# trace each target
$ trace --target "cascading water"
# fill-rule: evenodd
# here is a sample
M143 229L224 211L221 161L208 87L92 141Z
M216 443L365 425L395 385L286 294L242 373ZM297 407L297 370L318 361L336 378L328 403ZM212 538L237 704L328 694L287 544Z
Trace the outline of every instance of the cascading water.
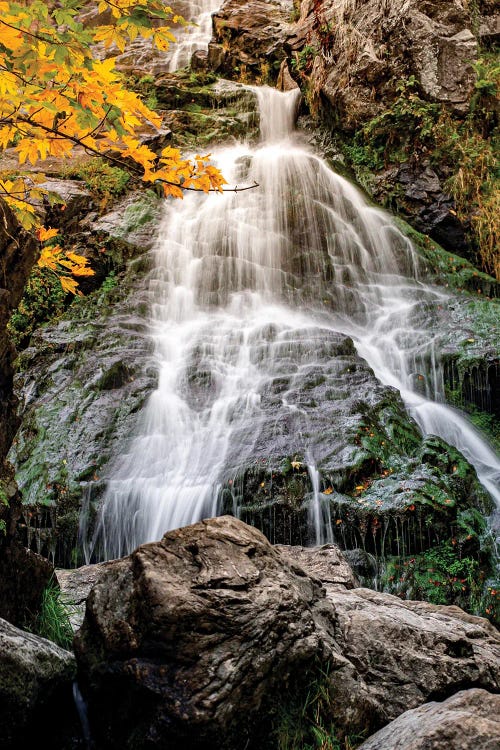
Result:
M254 149L243 143L217 152L213 158L231 184L255 180L260 187L244 194L188 195L181 204L169 205L159 235L155 269L151 281L151 327L159 376L158 389L150 396L126 455L121 456L109 481L92 546L97 557L119 557L146 541L160 538L165 531L220 513L220 488L234 469L258 455L263 431L269 429L264 396L267 385L284 375L311 368L311 360L334 332L349 335L382 382L397 387L423 431L436 434L460 449L477 469L479 477L500 505L500 461L462 414L440 403L442 385L440 372L432 357L433 338L426 328L426 312L447 297L445 291L417 282L418 264L413 248L385 213L366 204L360 193L300 142L293 130L299 92L280 93L268 88L254 89L260 108L262 142ZM279 425L286 420L288 430L282 453L290 454L290 435L295 435L308 462L312 488L310 518L313 539L317 544L331 539L331 526L323 505L314 453L308 442L307 416L285 388L281 396L281 411L273 430L274 441L284 440ZM412 388L424 372L428 395L422 396Z
M193 53L198 50L205 50L211 37L212 31L212 14L219 9L221 4L220 0L188 0L183 4L176 5L176 12L185 18L190 24L184 27L179 27L175 30L176 44L170 49L169 71L175 71L189 64Z

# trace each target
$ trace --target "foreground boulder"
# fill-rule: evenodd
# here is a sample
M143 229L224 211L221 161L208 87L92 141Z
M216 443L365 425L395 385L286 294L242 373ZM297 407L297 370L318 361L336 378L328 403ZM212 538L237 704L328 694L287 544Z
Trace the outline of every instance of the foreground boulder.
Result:
M333 639L320 625L325 597L321 585L272 547L260 532L233 518L223 517L206 521L166 534L161 542L144 545L128 557L109 565L88 598L85 622L76 637L75 646L82 675L81 683L89 703L92 731L105 748L167 747L212 748L254 747L260 732L266 733L265 721L256 716L263 703L282 691L287 682L306 670L317 656L326 656L325 643L333 649Z
M358 750L398 750L402 747L406 750L475 750L496 750L500 745L500 696L478 689L459 692L442 703L430 703L405 713L363 743Z
M494 692L500 690L500 636L487 621L464 613L458 607L439 607L420 602L403 602L396 597L363 589L348 589L356 580L346 572L341 553L328 548L314 552L273 547L260 532L231 517L221 517L165 534L161 542L141 546L131 556L107 564L88 598L85 621L75 640L81 685L89 704L91 726L98 748L112 749L189 747L194 749L272 748L273 714L286 712L292 695L303 689L305 702L312 677L321 677L331 698L329 721L346 734L372 733L410 709L437 697L444 698L463 688L480 687Z
M77 720L72 704L72 684L76 669L73 655L48 640L19 629L0 618L0 746L4 749L25 747L24 740L33 736L35 726L39 747L45 746L42 740L50 740L54 747L66 747L63 738L72 719Z
M336 620L335 637L342 653L356 669L355 680L341 671L332 674L332 693L335 704L336 723L349 733L365 731L374 732L406 711L436 698L442 699L465 687L481 687L494 692L500 691L500 634L486 619L469 615L456 606L438 606L418 601L401 601L398 597L362 588L349 591L342 587L326 585L328 601L334 606Z

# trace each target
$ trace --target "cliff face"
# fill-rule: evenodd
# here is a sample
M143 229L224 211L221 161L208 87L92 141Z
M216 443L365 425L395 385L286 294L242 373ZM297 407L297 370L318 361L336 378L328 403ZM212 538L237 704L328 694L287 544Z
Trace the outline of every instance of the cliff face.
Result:
M24 549L16 540L16 524L20 514L21 504L11 466L4 461L20 421L16 413L17 399L13 391L14 361L17 354L6 331L6 325L13 311L20 302L29 274L37 256L38 244L34 236L21 229L10 209L0 201L0 447L0 616L17 624L24 624L31 614L38 610L41 594L47 583L53 568L48 562Z
M13 364L16 354L15 350L6 332L6 326L13 311L20 302L29 274L34 263L38 249L38 244L34 237L22 229L12 213L5 203L0 202L0 422L2 426L0 433L0 462L5 458L18 425L18 420L15 414L16 400L12 390L14 369Z
M497 208L493 166L495 159L492 143L498 123L498 74L491 51L500 38L500 15L489 2L474 3L463 0L367 0L304 0L292 9L284 3L261 3L256 0L228 0L214 18L214 37L209 58L217 70L228 76L244 77L258 82L275 81L281 63L286 59L294 77L303 90L310 114L332 135L354 175L376 201L405 215L416 229L427 234L449 250L479 261L487 272L499 274Z

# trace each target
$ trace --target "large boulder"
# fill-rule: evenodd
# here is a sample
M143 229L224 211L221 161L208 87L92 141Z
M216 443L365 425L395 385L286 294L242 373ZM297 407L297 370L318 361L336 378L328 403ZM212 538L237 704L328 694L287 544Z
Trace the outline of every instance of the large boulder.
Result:
M438 697L444 698L465 687L500 690L500 635L486 620L463 613L458 607L439 607L420 602L403 602L396 597L362 589L347 589L338 578L352 586L352 576L338 575L338 563L345 564L338 550L308 551L272 547L260 532L229 516L206 521L166 534L161 542L144 545L128 557L107 564L88 599L85 620L75 639L81 684L89 704L90 719L97 746L109 749L181 747L206 748L264 747L269 738L272 712L286 711L292 695L302 688L304 701L313 675L320 676L331 699L329 720L347 734L373 732L408 710Z
M111 564L89 596L84 624L76 636L75 647L94 734L106 748L156 747L229 748L254 745L258 735L266 732L265 712L259 718L259 710L290 681L309 668L316 657L325 655L325 643L334 641L321 624L325 599L321 584L307 576L302 569L275 550L260 532L231 517L210 520L166 534L161 542L144 545L128 557Z
M72 684L76 670L74 656L48 640L21 630L0 618L0 746L5 750L26 747L24 742L35 735L35 726L38 747L63 747L59 742L71 717L77 720L72 703ZM51 745L45 744L44 740L50 741Z
M335 637L342 653L356 668L356 677L353 684L350 676L343 680L341 672L332 674L332 689L337 725L350 732L365 730L373 731L393 720L406 711L436 698L444 698L466 687L479 687L495 692L500 691L500 636L497 630L483 618L473 616L454 606L437 606L425 602L402 601L398 597L366 589L349 590L326 584L328 601L332 604L336 614Z
M361 745L359 750L429 750L479 750L496 750L500 745L500 697L479 688L460 692L441 703L432 702L406 712L374 735Z

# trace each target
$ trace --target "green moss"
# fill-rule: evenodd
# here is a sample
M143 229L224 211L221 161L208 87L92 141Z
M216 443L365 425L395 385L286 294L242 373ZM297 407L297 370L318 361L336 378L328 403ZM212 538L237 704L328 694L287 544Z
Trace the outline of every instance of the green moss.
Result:
M479 270L469 261L453 253L448 252L428 236L420 233L399 217L394 217L399 228L412 242L422 259L426 277L430 281L460 291L466 291L478 294L484 294L489 297L495 297L500 296L500 286L493 277Z
M68 168L65 177L83 180L86 186L92 193L97 195L106 204L112 198L118 197L124 193L130 180L130 176L128 172L118 167L113 166L103 159L97 158L92 158L87 161L76 163L75 166Z

